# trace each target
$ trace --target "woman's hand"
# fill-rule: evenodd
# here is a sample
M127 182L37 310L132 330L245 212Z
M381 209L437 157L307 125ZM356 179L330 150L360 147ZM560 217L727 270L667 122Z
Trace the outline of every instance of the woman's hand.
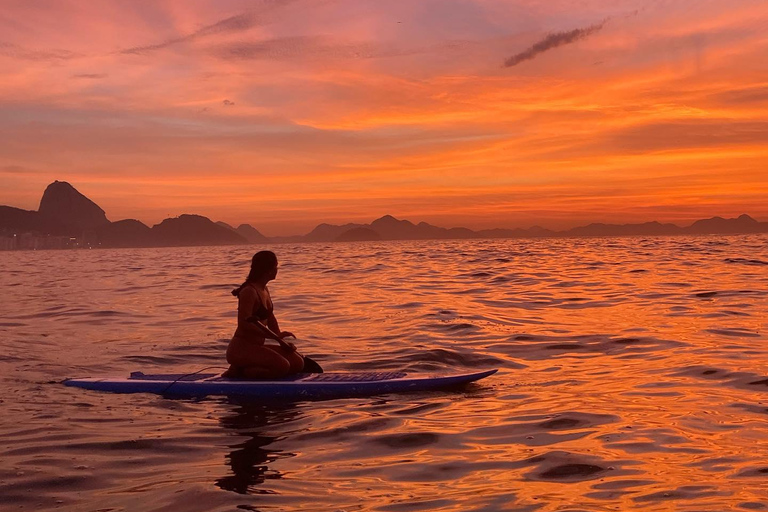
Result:
M278 340L280 344L283 348L292 352L296 352L296 346L292 343L284 340L285 338L290 337L297 339L293 333L286 331L280 331Z

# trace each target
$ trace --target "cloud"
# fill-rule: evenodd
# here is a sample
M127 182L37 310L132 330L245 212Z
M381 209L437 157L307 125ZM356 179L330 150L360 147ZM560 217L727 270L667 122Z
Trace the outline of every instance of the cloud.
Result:
M38 172L30 168L21 166L13 165L9 165L0 167L0 173L5 174L28 174Z
M757 103L763 103L768 102L768 87L762 86L757 86L736 90L723 92L713 96L718 101L726 104L739 105L753 105Z
M244 31L260 23L254 13L243 13L238 15L232 16L203 27L196 31L186 35L169 39L163 42L149 45L137 46L122 50L120 53L125 54L133 54L140 55L181 43L191 41L195 39L209 35Z
M67 50L56 49L46 50L34 50L26 48L10 43L0 42L0 54L14 58L36 61L55 60L67 60L81 56L80 55Z
M232 106L236 103L228 99L224 99L222 103L226 106Z
M296 0L274 0L265 3L267 8L262 13L258 14L254 12L247 12L228 17L211 24L205 26L193 32L179 37L168 39L159 43L147 45L137 46L121 50L119 53L126 54L142 55L174 45L195 40L199 38L212 35L234 33L246 31L254 27L266 24L267 20L261 15L285 4L291 3Z
M72 75L72 78L83 79L100 79L105 78L109 75L105 74L99 74L86 73L82 74L78 74Z
M504 64L505 67L513 67L525 61L534 59L540 54L555 48L581 40L602 29L607 20L598 24L583 28L560 32L550 34L524 51L513 56L507 59Z
M389 45L364 42L344 41L339 41L326 36L293 36L257 41L241 41L217 46L212 50L215 55L226 60L276 60L306 58L342 58L365 59L404 56L419 53L419 50L401 50Z

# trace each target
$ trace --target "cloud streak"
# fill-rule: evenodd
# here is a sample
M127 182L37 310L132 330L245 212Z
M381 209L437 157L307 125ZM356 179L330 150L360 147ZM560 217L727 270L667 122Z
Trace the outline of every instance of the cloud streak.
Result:
M203 37L224 34L236 33L246 31L254 27L264 25L267 21L262 15L254 12L246 12L235 15L220 20L212 24L207 25L191 33L174 38L171 38L159 43L147 45L137 46L121 50L119 53L131 55L141 55L182 43L190 42ZM289 4L296 0L276 0L267 3L267 8L262 14L269 12L286 4Z
M82 74L78 74L72 75L72 78L79 79L87 79L96 80L106 78L108 75L104 73L80 73Z
M177 44L191 41L201 37L216 34L239 32L247 30L259 24L259 19L252 13L243 13L238 15L232 16L221 20L217 22L203 27L196 31L189 34L174 38L155 44L131 47L120 51L120 53L125 54L141 55Z
M387 44L377 44L373 42L338 41L326 36L299 36L276 38L252 42L242 41L227 44L213 48L213 54L220 58L227 60L283 60L305 58L332 58L367 59L413 55L419 50L401 50Z
M513 67L525 61L534 59L539 55L550 50L584 39L602 29L607 20L598 24L583 28L549 34L543 39L539 41L524 51L509 58L504 62L504 67Z
M4 42L0 42L0 55L4 55L9 57L33 61L44 61L69 60L77 57L80 55L67 50L56 49L46 50L34 50L22 47L15 44Z

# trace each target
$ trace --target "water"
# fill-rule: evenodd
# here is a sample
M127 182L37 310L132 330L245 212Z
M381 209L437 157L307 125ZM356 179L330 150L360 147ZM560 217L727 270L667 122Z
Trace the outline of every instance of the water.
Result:
M414 373L499 367L500 373L465 390L298 403L262 403L223 398L169 399L151 395L112 395L61 386L62 378L143 371L182 372L224 366L224 350L235 325L236 300L228 293L244 276L254 247L233 247L0 253L0 509L77 511L344 510L410 511L691 510L765 510L768 497L768 351L766 347L768 277L768 236L412 242L282 245L273 247L281 261L279 278L270 285L281 327L299 335L298 345L330 371L402 369Z

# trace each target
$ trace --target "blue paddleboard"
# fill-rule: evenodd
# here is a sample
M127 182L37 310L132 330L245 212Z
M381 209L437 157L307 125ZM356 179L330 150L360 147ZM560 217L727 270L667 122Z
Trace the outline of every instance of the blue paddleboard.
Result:
M372 372L299 374L277 380L249 380L225 378L217 374L146 374L134 371L128 378L82 378L65 380L64 385L93 390L121 393L150 393L179 396L194 396L217 395L299 399L328 398L377 395L381 394L441 389L459 386L496 374L497 368L480 372L448 375L410 375L403 372Z

